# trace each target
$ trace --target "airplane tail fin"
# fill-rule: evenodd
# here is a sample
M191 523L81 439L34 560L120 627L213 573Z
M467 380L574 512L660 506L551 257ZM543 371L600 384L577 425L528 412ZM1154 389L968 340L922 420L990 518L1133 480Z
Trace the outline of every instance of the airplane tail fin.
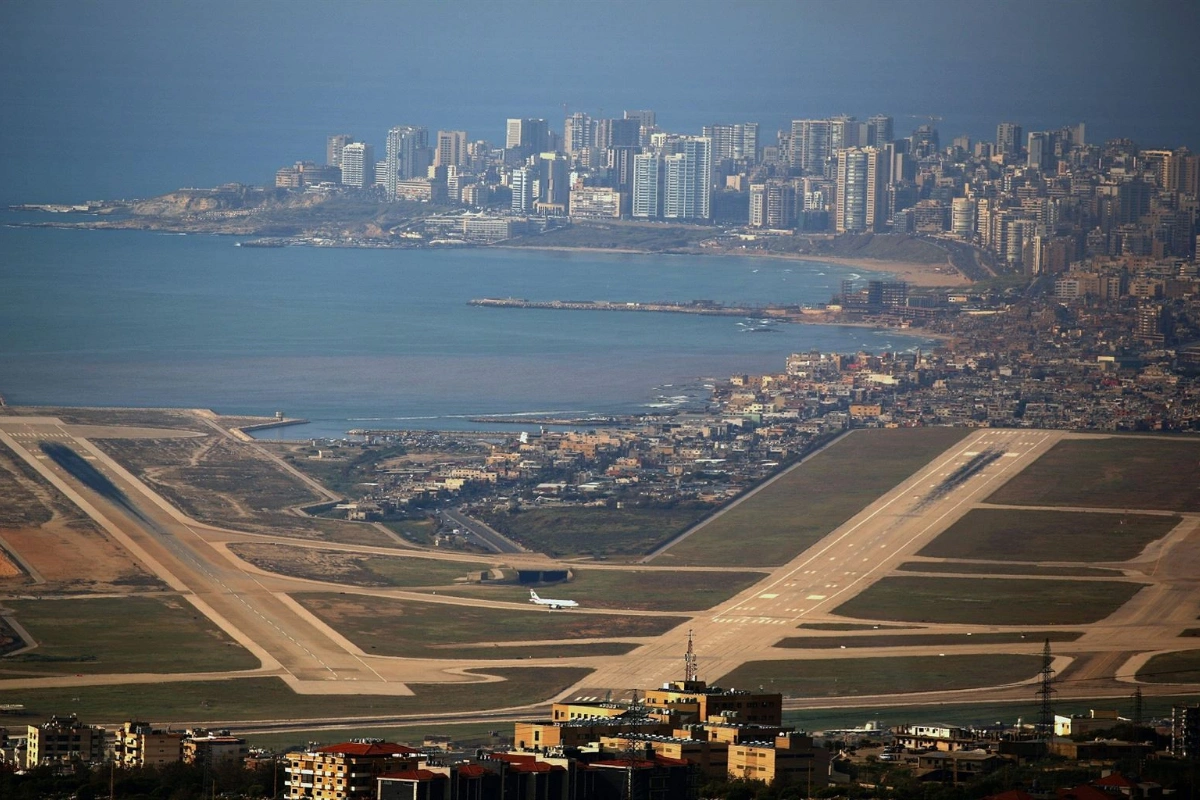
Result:
M535 600L539 600L540 599L536 592L534 590L530 590L530 595L531 599Z

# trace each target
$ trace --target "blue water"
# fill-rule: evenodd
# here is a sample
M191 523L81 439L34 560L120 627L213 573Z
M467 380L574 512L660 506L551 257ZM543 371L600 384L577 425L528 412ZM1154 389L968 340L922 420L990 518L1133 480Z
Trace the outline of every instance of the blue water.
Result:
M837 292L844 277L869 273L825 264L754 258L620 255L487 249L447 250L262 249L237 247L233 237L169 235L139 232L0 227L0 392L13 404L212 408L225 414L271 414L277 410L312 420L312 424L283 430L287 437L339 436L351 428L470 428L469 415L530 413L630 413L703 399L703 383L739 372L779 371L790 352L812 349L843 352L909 349L925 342L918 337L839 326L781 325L776 333L748 335L738 319L667 314L490 309L467 306L473 296L513 296L531 299L714 300L729 303L824 302Z

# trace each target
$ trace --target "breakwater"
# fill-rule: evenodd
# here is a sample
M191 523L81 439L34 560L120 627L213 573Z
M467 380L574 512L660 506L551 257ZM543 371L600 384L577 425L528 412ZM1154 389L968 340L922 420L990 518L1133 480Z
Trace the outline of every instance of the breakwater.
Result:
M518 298L477 298L469 301L469 305L486 307L555 310L643 312L762 318L783 321L824 321L830 313L823 310L807 309L798 305L729 305L707 300L696 300L685 302L626 302L602 300L564 300L534 301Z

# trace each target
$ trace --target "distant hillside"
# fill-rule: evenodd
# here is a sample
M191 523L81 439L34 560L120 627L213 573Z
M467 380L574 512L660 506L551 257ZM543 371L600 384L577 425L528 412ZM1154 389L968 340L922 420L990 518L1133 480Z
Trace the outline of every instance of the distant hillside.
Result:
M317 195L289 195L285 190L265 189L240 185L231 185L214 189L182 189L149 199L136 201L128 207L129 213L139 216L148 216L164 218L179 217L212 212L249 210L253 209L311 207L325 201L325 197Z

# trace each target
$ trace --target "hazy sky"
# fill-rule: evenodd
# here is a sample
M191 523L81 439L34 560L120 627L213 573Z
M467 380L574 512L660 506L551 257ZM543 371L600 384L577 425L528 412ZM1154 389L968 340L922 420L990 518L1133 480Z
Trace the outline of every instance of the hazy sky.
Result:
M760 121L766 140L791 117L883 113L895 115L897 135L906 134L925 115L937 115L944 140L961 133L991 138L999 120L1021 121L1027 130L1086 120L1091 139L1127 134L1148 146L1200 146L1200 3L1195 0L903 0L796 1L616 0L589 2L310 2L116 0L112 2L5 0L0 6L0 196L28 198L67 188L122 194L227 180L266 181L277 167L301 158L322 158L324 135L344 130L381 146L386 128L399 123L467 129L473 138L500 139L506 116L546 116L559 128L562 107L616 116L625 108L655 108L664 127L690 133L706 122Z

